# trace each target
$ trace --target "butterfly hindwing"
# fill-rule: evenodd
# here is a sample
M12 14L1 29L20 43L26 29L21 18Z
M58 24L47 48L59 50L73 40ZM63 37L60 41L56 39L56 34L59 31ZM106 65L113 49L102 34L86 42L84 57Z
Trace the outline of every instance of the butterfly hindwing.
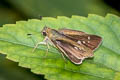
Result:
M64 40L59 40L62 38L58 39L52 41L55 46L65 55L74 63L77 64L81 64L82 63L82 59L83 61L84 59L89 57L93 57L93 51L90 49L89 48L78 45L77 46L72 43L70 43ZM69 39L67 36L66 38L69 40ZM63 36L64 38L66 37L64 36Z
M80 54L78 58L76 55L72 54L77 52L78 51L74 52L75 51L71 45L63 42L61 41L56 41L54 42L53 42L58 49L62 52L62 54L69 58L69 61L70 59L73 63L77 64L81 64L83 59L85 58L81 55ZM71 49L72 49L72 50L71 51Z

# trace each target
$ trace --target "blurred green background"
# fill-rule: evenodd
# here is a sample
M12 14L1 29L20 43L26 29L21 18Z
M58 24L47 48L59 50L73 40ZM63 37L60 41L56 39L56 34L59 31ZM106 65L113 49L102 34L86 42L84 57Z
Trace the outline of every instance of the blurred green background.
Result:
M95 14L99 15L104 16L108 13L111 13L120 16L120 6L119 2L116 1L118 0L0 0L0 26L2 27L3 24L10 24L15 23L15 22L20 20L35 19L39 19L41 15L42 16L48 16L52 17L61 16L66 16L70 17L73 15L87 16L89 14ZM0 80L44 80L44 76L42 75L37 75L32 73L29 69L23 68L18 66L18 63L13 62L9 60L5 59L5 55L0 54Z

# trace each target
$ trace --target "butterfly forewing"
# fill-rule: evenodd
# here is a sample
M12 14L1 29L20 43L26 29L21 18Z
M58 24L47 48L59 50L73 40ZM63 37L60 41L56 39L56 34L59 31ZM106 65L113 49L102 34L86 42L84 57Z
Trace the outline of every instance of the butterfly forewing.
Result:
M58 31L65 35L73 39L75 41L79 43L77 44L83 44L87 47L88 47L93 50L94 50L98 47L101 42L102 38L100 36L88 34L84 32L75 30L67 29L61 29Z

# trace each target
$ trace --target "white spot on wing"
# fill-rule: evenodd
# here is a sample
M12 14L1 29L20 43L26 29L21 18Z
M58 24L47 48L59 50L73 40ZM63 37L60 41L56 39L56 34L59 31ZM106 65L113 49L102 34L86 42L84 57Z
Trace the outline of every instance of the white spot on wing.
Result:
M81 48L75 47L73 47L77 50L83 50Z
M77 47L73 47L77 50L79 49Z
M81 41L77 41L78 44L81 44Z
M87 42L90 43L90 41Z
M83 41L84 44L87 42Z
M88 36L88 40L90 40L90 36Z

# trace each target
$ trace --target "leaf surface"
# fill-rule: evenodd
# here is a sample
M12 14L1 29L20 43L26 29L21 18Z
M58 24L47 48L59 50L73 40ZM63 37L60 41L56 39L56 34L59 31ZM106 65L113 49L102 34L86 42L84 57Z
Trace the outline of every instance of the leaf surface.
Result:
M33 19L31 19L27 21L19 21L15 23L17 24L7 24L0 28L0 53L6 54L8 59L12 60L16 62L19 62L19 66L30 68L33 73L40 74L44 74L46 79L51 80L120 80L120 29L120 18L114 15L110 14L109 13L106 17L102 17L94 14L90 14L86 19L86 17L76 16L72 16L72 18L70 18L63 16L59 16L56 18L49 17L45 17L41 20ZM51 46L48 52L47 56L45 56L46 54L47 47L44 45L39 45L35 51L33 53L32 51L36 43L37 43L43 40L44 38L40 32L43 28L45 25L55 29L64 28L68 28L83 31L91 34L95 34L101 36L103 39L101 46L94 52L94 58L89 59L85 59L81 65L76 65L72 63L68 60L66 64L60 53L57 49ZM26 35L28 34L33 34L30 36Z

